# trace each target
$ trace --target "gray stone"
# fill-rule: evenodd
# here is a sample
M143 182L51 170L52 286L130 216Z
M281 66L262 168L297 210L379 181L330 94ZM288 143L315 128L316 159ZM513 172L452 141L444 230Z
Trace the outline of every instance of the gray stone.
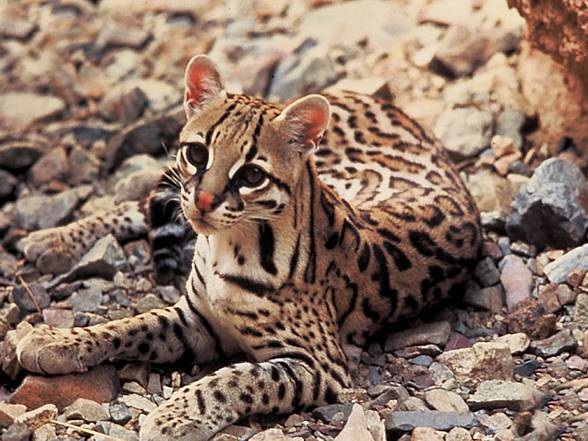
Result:
M9 253L4 251L4 249L0 247L0 275L9 278L13 277L16 273L18 269L18 261L16 257Z
M89 422L95 422L109 419L109 414L102 406L102 405L92 400L80 398L65 408L63 412L67 420L68 419L82 419Z
M2 441L29 441L33 432L24 424L20 423L13 423L2 435Z
M23 140L24 141L13 141L0 144L0 168L4 168L10 170L18 170L29 167L42 155L42 150L36 142Z
M37 186L55 180L60 180L64 178L68 172L69 166L67 159L67 154L64 147L58 147L52 149L43 155L31 168L29 174L31 182L32 183Z
M72 306L73 311L78 312L94 312L98 310L98 307L102 302L103 295L101 290L95 287L91 287L87 288L81 289L73 293L69 301Z
M137 302L136 307L138 313L142 313L147 312L153 309L160 308L165 306L160 298L153 294L148 294L143 297Z
M339 413L343 414L345 421L349 416L353 406L352 404L331 404L324 406L320 406L316 408L312 411L312 415L316 418L326 423L330 423L335 415Z
M468 289L463 297L463 301L468 305L484 310L499 313L502 311L503 305L504 291L500 285L492 286L491 287L483 288Z
M166 285L162 286L157 286L157 291L160 297L167 303L171 305L176 303L179 299L181 295L179 291L175 286L171 285Z
M105 168L109 170L119 164L126 158L133 155L142 153L155 154L165 153L163 145L173 145L176 141L180 131L185 122L185 113L182 107L170 110L163 115L140 120L124 129L112 137L107 146L106 151Z
M125 441L140 441L137 433L133 431L125 429L125 428L117 424L110 422L105 422L101 421L96 424L96 430L112 437L118 439Z
M286 100L301 95L305 93L318 91L334 83L339 77L333 61L326 54L325 48L321 47L313 47L306 50L301 54L294 54L287 57L279 64L275 72L270 88L270 96L274 96L280 100Z
M14 192L16 185L18 181L16 177L10 173L4 170L0 170L0 202L4 199L9 198Z
M536 169L531 178L520 190L513 203L513 210L507 221L507 232L511 238L522 240L541 248L547 246L558 248L578 245L586 239L586 232L588 228L588 212L584 201L588 200L588 183L579 168L564 159L552 158L545 161Z
M526 334L522 333L516 333L512 334L508 334L501 336L494 340L496 343L504 344L509 347L511 354L520 354L526 351L530 344L530 338Z
M540 405L544 398L543 394L536 389L526 384L508 381L496 380L489 380L481 383L474 394L468 399L468 403L472 409L486 409L507 408L514 411L522 411L534 409Z
M134 200L140 200L148 196L149 192L154 188L161 178L161 168L155 169L147 169L131 173L125 178L121 180L116 184L115 189L116 201L118 202Z
M140 395L132 393L133 394L125 395L119 398L119 401L125 404L130 407L137 409L144 412L150 412L155 409L156 405L155 403Z
M35 312L39 309L43 309L48 307L51 300L45 288L40 283L32 283L28 284L28 288L21 284L14 287L13 296L14 301L24 313L28 313Z
M496 121L495 134L507 137L513 141L514 145L520 149L522 147L523 139L521 134L521 130L526 120L526 115L518 109L508 108L504 110L497 116Z
M564 329L545 339L531 342L531 348L534 353L543 357L552 357L564 351L572 351L577 347L577 342L572 333L569 329Z
M444 346L448 339L451 331L451 327L449 323L444 321L426 324L392 334L387 337L384 351L390 352L410 346L429 344L435 344L440 346Z
M544 267L544 272L552 283L562 283L566 281L569 274L575 270L588 271L588 244L585 244L566 253Z
M457 108L445 111L438 119L433 129L434 133L443 143L446 149L452 154L459 158L464 158L473 157L490 145L492 135L493 117L491 112L486 110L480 110L476 108Z
M495 265L494 260L490 257L486 257L479 261L474 271L474 275L483 287L489 287L495 285L500 282L500 273Z
M450 27L445 35L439 43L436 51L430 65L433 69L456 77L467 75L471 73L488 59L489 55L486 50L487 43L486 39L482 38L480 33L471 28L464 26L457 25Z
M112 403L109 408L109 412L112 419L115 423L124 425L132 419L132 415L127 405L123 403Z
M126 258L123 250L113 235L110 234L98 240L89 251L85 254L77 265L68 273L61 278L60 281L67 282L77 279L92 277L100 277L105 279L112 280L116 272L127 265Z
M70 170L68 182L73 185L78 185L84 183L88 183L95 182L99 176L100 166L100 162L96 156L90 152L79 146L74 147L69 156Z
M395 411L390 414L386 421L386 430L393 432L409 432L418 427L429 427L438 430L448 430L454 427L464 427L468 428L476 425L476 419L473 413L469 412L451 412L429 411Z
M109 121L117 121L127 125L140 117L148 104L147 95L138 87L133 87L129 90L120 90L116 89L109 91L100 106L99 111L102 117Z
M67 190L53 196L46 196L36 195L19 198L16 204L15 215L15 220L18 226L27 230L51 228L57 226L70 217L74 209L80 205L90 195L93 190L91 186L81 186Z

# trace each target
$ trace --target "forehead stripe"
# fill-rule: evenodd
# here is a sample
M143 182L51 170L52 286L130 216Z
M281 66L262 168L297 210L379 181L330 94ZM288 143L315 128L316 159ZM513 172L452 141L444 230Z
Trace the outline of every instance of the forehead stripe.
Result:
M206 134L206 142L207 146L210 146L214 130L228 117L235 108L237 104L236 102L230 105L223 114L209 129Z

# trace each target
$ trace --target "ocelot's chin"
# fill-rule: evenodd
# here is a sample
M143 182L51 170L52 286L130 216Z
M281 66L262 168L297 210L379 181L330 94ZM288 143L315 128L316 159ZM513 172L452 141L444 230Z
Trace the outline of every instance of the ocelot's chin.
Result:
M200 219L190 219L189 222L191 225L193 230L198 234L206 235L207 236L212 235L217 233L222 229L220 229L208 222L204 220Z

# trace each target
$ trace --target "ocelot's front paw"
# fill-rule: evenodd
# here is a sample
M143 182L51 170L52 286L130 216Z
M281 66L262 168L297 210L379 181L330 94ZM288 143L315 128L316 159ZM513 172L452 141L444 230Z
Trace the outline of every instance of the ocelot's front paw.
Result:
M44 273L59 274L68 271L79 258L79 248L68 242L71 238L71 227L64 226L37 231L30 234L24 239L24 254L27 260L36 264L37 268Z
M73 334L71 329L60 329L43 326L32 330L19 341L16 349L16 353L19 364L28 371L46 374L62 374L85 371L89 368L100 363L103 359L99 346L89 335Z

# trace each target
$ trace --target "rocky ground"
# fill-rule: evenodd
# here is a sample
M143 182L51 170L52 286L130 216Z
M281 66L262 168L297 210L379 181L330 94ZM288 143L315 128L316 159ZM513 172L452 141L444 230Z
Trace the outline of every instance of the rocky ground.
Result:
M353 354L356 388L342 395L342 403L291 416L253 418L225 430L215 440L461 441L472 440L588 440L588 190L585 155L567 130L581 113L565 88L565 78L548 57L530 50L524 39L524 21L506 8L505 0L363 0L347 3L318 0L233 0L220 7L213 1L28 1L3 3L0 13L0 334L2 349L0 388L0 428L2 440L136 440L141 418L176 389L216 367L105 365L81 375L43 378L20 372L14 358L14 343L33 325L44 323L60 327L83 326L129 316L175 302L181 292L176 287L154 285L146 239L120 244L112 237L103 238L65 277L56 274L70 269L50 262L27 263L21 254L22 240L30 231L56 226L146 194L172 151L183 116L180 108L184 64L195 53L209 52L228 78L228 88L280 100L327 88L347 88L395 100L445 143L479 204L485 233L484 256L477 267L464 299L434 311L419 323L403 326Z

